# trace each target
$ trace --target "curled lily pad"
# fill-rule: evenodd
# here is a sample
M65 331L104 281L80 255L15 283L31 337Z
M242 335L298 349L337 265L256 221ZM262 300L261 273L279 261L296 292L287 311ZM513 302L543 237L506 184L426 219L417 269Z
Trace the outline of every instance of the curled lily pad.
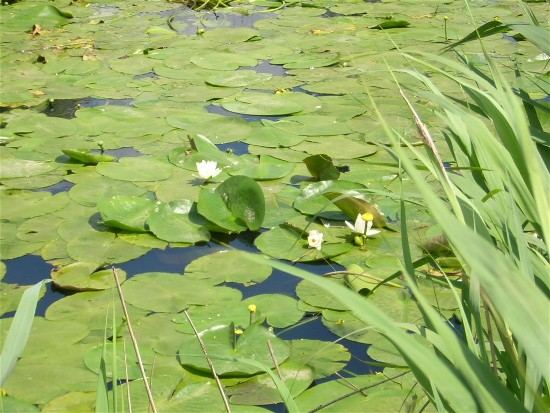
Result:
M306 158L303 161L306 165L309 171L315 179L320 180L337 180L341 174L338 170L334 165L330 156L323 154L319 154L317 155L313 155Z
M68 265L53 269L51 273L51 277L55 285L63 289L80 291L95 290L102 290L115 287L115 282L112 269L98 269L98 264L79 262L68 264ZM126 274L123 270L118 270L118 277L121 282L126 279Z
M207 188L203 188L199 195L198 208L198 212L206 218L222 228L231 232L240 232L247 229L256 230L260 228L265 215L265 201L263 193L258 184L252 179L246 176L236 175L227 179L214 190Z
M112 156L108 155L92 153L92 152L86 149L62 149L63 153L73 159L85 164L94 165L98 164L100 162L113 162L116 158Z
M410 22L403 20L398 20L388 19L378 24L368 27L371 29L378 29L380 30L385 29L400 28L404 28L410 25Z

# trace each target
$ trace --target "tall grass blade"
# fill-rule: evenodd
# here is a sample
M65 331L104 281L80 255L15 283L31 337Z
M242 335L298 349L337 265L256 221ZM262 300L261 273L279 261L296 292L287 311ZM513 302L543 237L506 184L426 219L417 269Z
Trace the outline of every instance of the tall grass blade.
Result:
M0 356L0 386L3 384L15 366L25 347L31 330L41 288L45 284L52 280L43 280L27 289L22 296L5 341Z

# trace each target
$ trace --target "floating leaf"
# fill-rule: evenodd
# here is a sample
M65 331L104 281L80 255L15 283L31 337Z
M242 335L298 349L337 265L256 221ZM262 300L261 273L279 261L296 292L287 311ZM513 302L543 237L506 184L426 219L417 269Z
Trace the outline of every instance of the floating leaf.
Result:
M328 341L300 339L291 341L291 349L290 360L312 367L314 372L314 378L321 378L328 377L344 368L351 358L351 354L344 345Z
M217 302L218 300L225 301L230 297L240 297L241 293L237 290L227 287L214 287L209 283L199 280L190 280L181 275L170 273L153 272L139 274L127 280L123 285L124 296L127 302L139 308L156 312L179 312L191 305L206 305ZM146 296L142 293L147 290Z
M80 291L95 290L102 290L112 288L116 286L112 269L106 269L102 270L98 268L98 264L79 262L75 262L61 267L57 267L51 271L51 277L55 285L63 289ZM119 269L118 276L121 282L126 279L126 273Z
M273 75L266 73L261 73L251 70L238 70L229 75L225 73L223 74L210 76L205 79L205 82L213 86L230 87L243 87L270 80Z
M340 173L334 165L330 156L323 154L318 155L313 155L308 157L303 160L312 176L318 180L336 180L340 177Z
M130 244L117 237L114 233L90 230L86 230L74 238L70 239L67 243L67 251L71 258L77 261L96 263L100 265L106 265L124 262L139 257L149 251L149 248L139 246Z
M22 30L24 31L31 30L33 25L38 24L43 28L52 28L66 24L73 17L70 13L63 11L52 5L38 5L34 7L17 11L15 15L5 23L7 28L13 30Z
M276 116L286 115L299 112L303 109L303 106L295 101L288 98L288 94L250 93L240 95L233 100L223 101L221 106L228 111L242 114L251 115Z
M212 231L239 232L246 230L247 226L230 211L221 195L214 189L209 188L202 188L200 192L197 207L198 212L205 218L213 223L211 226L207 225L207 228Z
M93 153L89 150L85 149L62 149L63 153L73 159L85 164L94 165L98 164L100 162L113 162L116 158L112 156L108 155Z
M294 169L294 165L290 163L274 158L268 155L262 155L258 158L254 157L247 158L244 155L240 157L240 163L228 171L230 175L242 175L257 180L269 180L282 178L288 175Z
M242 66L256 66L257 60L250 57L238 54L214 52L209 52L191 57L190 61L197 66L202 68L216 70L235 70Z
M96 170L101 174L111 178L126 181L160 181L169 178L172 172L173 166L165 162L153 158L135 157L125 157L120 159L116 162L98 164Z
M217 187L215 191L222 199L231 213L240 220L251 230L257 230L261 227L265 214L265 201L263 193L259 185L252 179L246 176L237 175L229 178Z
M234 327L226 326L219 328L215 327L198 332L208 351L208 356L215 361L216 371L219 375L231 374L236 375L249 375L263 372L260 368L247 364L239 362L239 359L252 359L269 367L274 368L274 361L269 351L267 343L269 340L278 365L285 361L289 354L289 346L285 341L278 338L266 328L257 324L253 324L245 329L243 334L235 337ZM179 353L180 362L184 365L210 372L210 368L206 360L202 349L194 335L190 335L183 340Z
M226 390L232 404L233 403L243 405L262 405L279 403L283 402L280 394L274 382L268 374L264 373L253 377L253 378L235 386L228 387ZM292 360L288 360L279 366L280 377L283 382L290 390L293 397L297 396L307 389L313 381L314 375L313 371L309 366L301 364Z
M145 223L150 213L155 206L155 201L147 198L133 196L115 195L114 197L100 201L97 206L101 214L104 223L109 226L131 231L146 232L148 229Z
M272 272L272 268L268 266L250 263L247 262L246 269L242 267L243 258L247 253L237 250L225 250L201 257L191 262L185 269L185 273L189 278L209 280L215 284L220 284L226 282L232 282L246 284L250 284L262 282L269 277Z
M410 25L410 22L403 20L398 20L388 19L376 25L371 26L368 28L373 29L380 29L378 30L385 29L400 28L404 28Z
M252 304L256 306L256 312L255 317L266 317L267 323L273 327L278 328L283 328L294 324L301 320L303 316L303 312L298 309L297 302L294 298L279 294L262 294L251 297L244 301L244 304Z
M147 225L150 231L154 233L159 238L166 241L172 242L195 243L210 240L210 234L206 229L191 222L189 215L192 208L193 202L183 200L181 201L173 201L168 204L162 203L157 203L155 207L151 210L147 218Z
M6 158L0 159L0 179L15 178L27 178L33 176L45 174L54 170L60 166L52 162L44 162L20 159Z
M263 233L255 239L255 245L262 253L267 254L275 258L293 261L308 262L333 257L349 251L353 246L349 243L323 243L321 251L313 248L308 248L307 237L307 233L302 233L292 228L285 226L280 226Z

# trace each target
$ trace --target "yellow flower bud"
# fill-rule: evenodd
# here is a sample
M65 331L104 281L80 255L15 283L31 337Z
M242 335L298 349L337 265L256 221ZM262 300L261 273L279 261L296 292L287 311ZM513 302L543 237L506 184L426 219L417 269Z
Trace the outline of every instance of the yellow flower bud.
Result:
M248 307L248 309L251 313L255 313L257 308L256 305L252 304L251 303Z
M238 328L234 330L234 333L237 335L241 335L245 332L241 329Z

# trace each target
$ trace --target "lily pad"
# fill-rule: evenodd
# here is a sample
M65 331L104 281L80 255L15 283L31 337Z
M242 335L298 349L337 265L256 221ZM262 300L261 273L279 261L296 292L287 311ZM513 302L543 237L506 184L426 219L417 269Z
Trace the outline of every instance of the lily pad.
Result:
M62 149L63 153L71 158L83 163L84 164L95 165L101 162L111 162L117 159L113 156L93 153L86 149Z
M59 165L52 162L44 162L20 159L6 158L0 160L0 179L15 178L27 178L33 176L49 173L59 167Z
M243 175L251 178L255 180L269 180L282 178L288 175L294 169L294 165L290 163L274 158L268 155L261 155L259 159L255 157L247 158L243 155L241 156L239 164L229 170L229 174L234 175Z
M115 287L116 285L112 269L99 269L97 264L80 262L78 262L55 268L51 272L51 277L55 285L62 289L79 291L96 290L102 290ZM119 269L117 272L120 282L123 282L126 278L126 273Z
M268 341L270 342L277 365L285 361L289 354L289 346L285 341L278 338L266 328L257 324L253 324L245 329L243 334L236 336L233 327L225 326L221 328L215 327L208 329L199 332L210 357L215 365L216 372L220 375L251 375L264 371L255 365L246 364L244 360L250 359L269 368L274 368L274 360L268 348ZM193 334L183 340L179 353L180 361L183 365L210 372L210 368L206 360L202 348Z
M295 101L288 98L287 94L254 93L250 92L236 97L234 100L227 100L221 103L222 107L228 111L247 115L268 116L278 116L287 115L299 112L303 109L303 106Z
M272 378L266 373L264 373L253 377L253 378L235 386L227 387L227 393L232 403L243 405L262 405L280 403L283 401L279 392ZM314 373L312 369L292 360L288 360L279 366L280 377L283 382L290 390L292 397L296 397L308 388L313 381Z
M97 172L108 177L124 181L144 181L148 182L155 181L161 181L169 178L172 173L173 166L167 163L153 158L137 157L127 157L118 159L118 162L104 163L97 164Z
M153 273L145 273L137 275L127 280L123 285L123 290L126 301L139 308L157 312L178 312L192 305L207 305L215 302L219 300L225 300L229 297L240 296L240 291L227 287L214 287L209 283L199 280L190 280L181 275L170 273L165 273L155 272ZM148 291L147 295L143 295L143 291Z
M297 300L291 297L279 294L261 294L249 298L244 301L244 304L256 306L256 312L253 317L265 317L268 324L276 328L284 328L294 324L301 320L304 314L298 309Z
M259 185L253 179L246 176L241 176L237 175L231 177L226 180L216 188L216 192L220 195L233 215L242 220L250 230L258 230L261 226L265 213L265 201L263 193Z
M147 220L147 225L150 231L154 233L159 239L172 242L194 243L208 241L210 238L210 233L204 228L191 222L189 215L192 210L193 202L182 200L168 203L157 203L155 207L150 210Z
M226 250L203 256L191 262L185 269L185 274L190 278L208 280L214 284L220 284L224 282L233 282L245 284L245 285L258 283L267 279L272 274L272 268L266 265L254 264L247 262L246 269L242 267L243 258L248 253L238 250Z
M228 87L243 87L267 81L271 79L273 75L266 73L261 73L251 70L238 70L229 75L225 73L218 75L213 75L206 78L205 82L213 86Z
M145 232L148 230L145 223L150 213L156 205L154 200L142 197L131 196L115 195L114 197L100 201L97 205L105 224L112 227L130 231Z
M190 58L190 61L197 66L202 68L214 70L235 70L242 66L256 66L258 60L247 56L229 53L211 52L194 56Z

